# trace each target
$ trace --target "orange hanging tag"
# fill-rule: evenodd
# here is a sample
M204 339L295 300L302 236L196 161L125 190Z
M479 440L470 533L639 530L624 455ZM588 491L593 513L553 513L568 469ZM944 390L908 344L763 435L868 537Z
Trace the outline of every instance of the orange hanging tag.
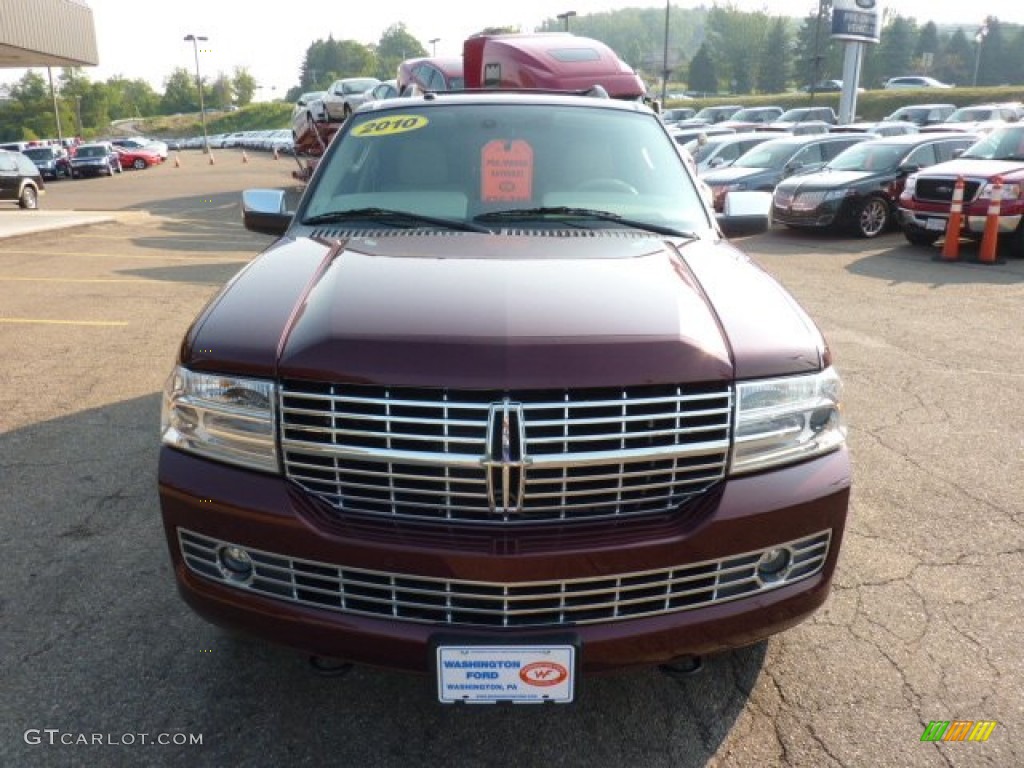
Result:
M481 150L481 196L483 202L517 201L527 201L532 199L532 185L534 170L534 160L532 147L525 141L496 139L487 143Z

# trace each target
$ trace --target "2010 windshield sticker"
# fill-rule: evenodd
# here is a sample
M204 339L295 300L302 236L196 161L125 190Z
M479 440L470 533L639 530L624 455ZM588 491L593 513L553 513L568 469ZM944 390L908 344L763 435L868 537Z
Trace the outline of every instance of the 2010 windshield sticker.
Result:
M385 136L417 130L426 126L429 122L426 117L417 115L395 115L387 117L370 120L360 125L353 130L351 135L359 137L372 137Z

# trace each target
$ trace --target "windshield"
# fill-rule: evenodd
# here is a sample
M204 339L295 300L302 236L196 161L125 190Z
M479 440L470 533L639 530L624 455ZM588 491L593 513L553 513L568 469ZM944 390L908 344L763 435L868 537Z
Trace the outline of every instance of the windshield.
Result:
M366 78L347 81L342 83L342 90L344 94L361 94L377 85L380 81L374 78Z
M733 165L734 167L765 168L779 169L785 165L801 145L795 145L790 142L777 143L769 141L750 150L737 160Z
M708 213L679 153L655 114L560 104L436 104L429 107L406 103L389 111L358 114L339 133L317 173L300 216L305 223L342 219L351 227L361 223L344 212L368 211L366 226L379 227L382 221L409 227L395 212L465 223L482 222L490 229L508 226L509 212L530 212L516 221L543 219L543 226L600 227L623 226L606 217L573 215L571 221L565 220L565 210L597 212L661 227L688 231L709 227ZM499 212L504 216L480 219Z
M703 119L713 121L726 119L738 111L738 107L706 107L697 112L694 119Z
M104 147L98 146L85 146L79 148L76 154L77 157L91 158L100 157L105 157L108 153Z
M885 118L885 121L909 121L913 122L927 119L929 110L925 109L904 109L897 110L897 111Z
M757 121L766 116L776 117L771 111L763 108L750 108L743 109L735 113L730 119L737 121Z
M832 170L878 172L892 171L896 169L907 151L907 147L881 144L877 142L863 142L852 146L843 151L823 167Z
M992 160L1024 160L1024 126L1016 126L995 131L973 145L960 156L963 158L985 159Z
M808 109L793 109L785 112L778 118L778 122L801 122L810 119L811 113Z
M53 159L55 152L52 148L31 148L23 151L23 154L34 160L44 160L42 161Z
M947 118L947 122L970 122L983 121L992 119L992 110L988 109L968 108L963 108L954 112L951 116Z
M702 145L695 139L696 146L692 149L690 149L691 145L687 143L686 148L690 150L695 162L699 164L711 157L719 151L723 144L728 143L728 139L720 141L709 139Z

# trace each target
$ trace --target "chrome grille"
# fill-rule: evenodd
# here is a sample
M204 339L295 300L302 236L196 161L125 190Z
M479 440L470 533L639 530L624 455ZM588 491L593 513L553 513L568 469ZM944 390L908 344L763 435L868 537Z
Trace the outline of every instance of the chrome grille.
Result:
M193 572L214 581L266 597L351 614L442 625L505 627L556 627L639 618L702 608L774 590L814 575L821 570L829 552L830 532L826 531L763 549L719 559L667 568L572 580L505 583L451 580L352 568L302 559L243 547L253 562L253 575L244 581L220 565L218 552L226 546L242 546L178 529L179 543L186 566ZM792 566L779 578L763 582L756 573L759 560L780 547L788 550Z
M723 478L731 434L732 391L728 385L505 393L499 392L402 389L286 381L280 390L282 449L287 477L340 512L364 515L480 523L538 523L616 518L673 511Z
M798 193L792 200L791 205L794 210L801 211L806 211L814 209L821 205L825 198L826 191L810 191Z
M951 203L956 178L936 178L922 177L917 180L914 196L917 200L935 202ZM975 199L980 189L980 183L975 180L965 179L964 201L969 202Z

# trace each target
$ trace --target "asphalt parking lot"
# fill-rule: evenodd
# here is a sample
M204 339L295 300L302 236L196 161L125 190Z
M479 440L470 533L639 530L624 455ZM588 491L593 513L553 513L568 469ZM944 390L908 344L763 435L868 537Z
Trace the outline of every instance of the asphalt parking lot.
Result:
M824 330L844 379L855 476L851 514L833 595L815 618L764 644L708 660L701 674L678 680L653 670L587 680L572 706L447 708L437 704L431 680L364 668L338 679L318 676L293 652L223 633L192 614L175 592L160 522L155 484L160 392L185 328L207 299L271 239L242 229L237 192L249 186L290 186L295 161L223 150L212 167L200 153L182 153L182 163L115 177L49 184L44 208L113 212L109 223L0 240L0 714L0 766L155 765L338 766L1014 766L1024 764L1024 658L1019 647L1024 615L1024 370L1024 259L990 266L934 261L935 251L910 248L898 233L868 241L774 230L741 243L794 293ZM927 743L920 739L929 721L997 721L988 742Z

